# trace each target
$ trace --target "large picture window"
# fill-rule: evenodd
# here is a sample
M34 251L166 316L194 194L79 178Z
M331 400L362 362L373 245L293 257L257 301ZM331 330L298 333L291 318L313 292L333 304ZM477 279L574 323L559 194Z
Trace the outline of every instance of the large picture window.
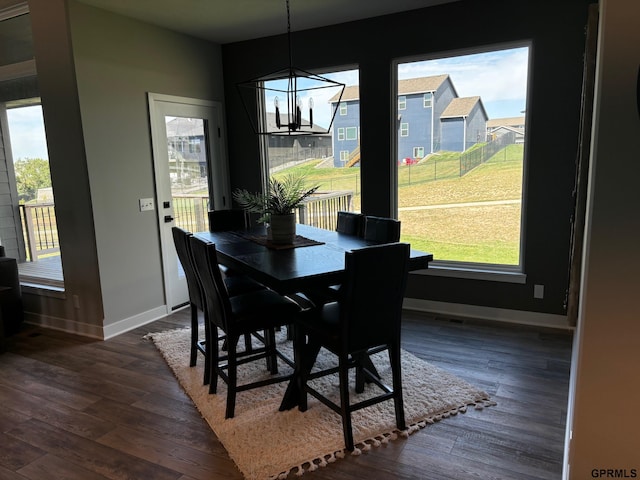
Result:
M399 97L406 96L406 109L397 112L398 118L411 119L412 131L403 129L403 123L398 124L397 149L398 170L397 181L398 216L402 223L402 240L411 243L414 248L434 253L434 265L468 266L481 265L483 269L521 271L523 175L525 169L526 123L528 71L530 50L527 44L452 56L445 55L397 61L397 91ZM423 150L415 149L416 145L428 146Z
M0 50L0 168L2 172L0 206L3 212L1 239L6 255L17 260L21 285L59 290L64 289L61 254L55 210L54 193L51 179L43 113L40 100L31 34L31 22L26 3L15 8L0 10L0 36L2 43Z

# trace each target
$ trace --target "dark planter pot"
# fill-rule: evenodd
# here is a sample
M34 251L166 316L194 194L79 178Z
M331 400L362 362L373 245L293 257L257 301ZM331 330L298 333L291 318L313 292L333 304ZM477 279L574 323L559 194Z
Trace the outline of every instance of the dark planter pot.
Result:
M295 213L290 214L282 215L276 215L272 214L270 218L271 239L273 244L293 244L296 233Z

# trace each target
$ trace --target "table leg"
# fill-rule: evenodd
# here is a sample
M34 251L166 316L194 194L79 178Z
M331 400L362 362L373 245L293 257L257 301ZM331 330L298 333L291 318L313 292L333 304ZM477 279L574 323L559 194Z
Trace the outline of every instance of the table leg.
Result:
M301 398L304 394L302 382L302 378L306 378L311 371L321 348L319 344L310 345L305 342L305 336L297 332L294 325L294 359L295 367L293 376L287 387L280 406L279 411L289 410L297 406L301 407L306 411L306 402Z

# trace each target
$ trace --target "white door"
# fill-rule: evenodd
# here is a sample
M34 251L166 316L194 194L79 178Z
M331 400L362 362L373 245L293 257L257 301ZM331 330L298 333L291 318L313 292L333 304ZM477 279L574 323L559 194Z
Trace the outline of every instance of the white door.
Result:
M222 108L221 103L149 93L149 106L152 135L156 189L155 203L157 212L161 243L166 304L168 312L187 303L188 295L185 276L176 254L171 229L175 225L191 232L208 230L207 210L225 208L229 198L229 187L226 157L223 146Z

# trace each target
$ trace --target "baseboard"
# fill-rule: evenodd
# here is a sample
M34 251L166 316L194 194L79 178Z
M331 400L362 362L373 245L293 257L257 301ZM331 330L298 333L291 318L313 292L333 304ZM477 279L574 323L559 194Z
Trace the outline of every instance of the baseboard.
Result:
M103 338L103 327L100 325L93 325L66 318L57 317L29 312L25 312L24 317L25 323L51 329L79 335L82 336L102 340Z
M160 306L155 308L128 318L115 322L105 326L101 325L93 325L69 319L38 314L29 312L25 312L25 322L34 325L96 339L105 340L152 322L167 315L167 311L165 306Z
M458 304L411 298L405 298L403 305L404 309L427 313L429 314L447 316L457 318L462 318L479 319L498 322L553 328L568 330L574 329L568 324L568 319L566 315L561 315L505 309L472 305Z
M160 318L167 316L167 308L163 305L131 317L115 322L104 327L104 339L106 340L131 330L152 322Z

